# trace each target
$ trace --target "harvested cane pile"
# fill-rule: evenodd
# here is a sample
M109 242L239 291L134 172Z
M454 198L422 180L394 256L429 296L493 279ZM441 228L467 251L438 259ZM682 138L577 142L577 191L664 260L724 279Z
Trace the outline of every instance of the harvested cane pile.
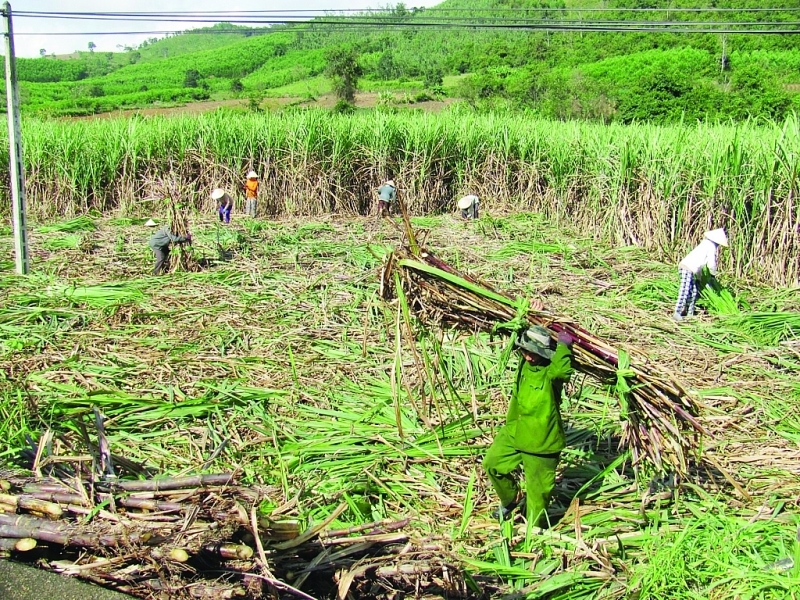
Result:
M169 200L169 221L171 224L170 228L173 234L179 236L186 236L190 234L188 212L187 206L172 199ZM175 252L171 253L169 271L172 272L178 271L193 272L201 271L200 266L193 254L184 244L176 244L177 248Z
M624 419L622 443L631 449L635 466L640 467L644 459L661 472L671 468L680 476L687 472L689 457L698 453L700 436L704 431L697 418L700 408L696 400L678 380L663 373L642 354L622 352L572 321L548 313L529 310L527 301L513 299L497 291L487 284L458 271L418 244L405 213L405 242L388 256L382 268L380 293L384 300L398 299L411 310L423 324L447 325L471 332L478 331L515 335L523 327L538 325L547 328L554 340L562 330L571 334L575 341L573 349L574 362L577 369L614 388L621 402Z
M258 506L277 490L239 486L231 473L126 481L114 476L103 477L68 467L89 457L48 457L39 464L47 464L50 476L31 477L0 472L0 556L35 561L48 569L81 578L142 598L199 598L336 597L344 599L350 592L358 597L382 598L415 591L458 597L469 596L459 570L447 562L443 548L434 540L412 540L404 531L409 519L380 521L334 530L330 527L350 506L343 502L322 521L302 529L300 520L290 515L297 507L297 498L275 509L269 516L258 513ZM110 454L101 432L99 445L93 448L99 472L108 472L112 460L125 465L126 461Z

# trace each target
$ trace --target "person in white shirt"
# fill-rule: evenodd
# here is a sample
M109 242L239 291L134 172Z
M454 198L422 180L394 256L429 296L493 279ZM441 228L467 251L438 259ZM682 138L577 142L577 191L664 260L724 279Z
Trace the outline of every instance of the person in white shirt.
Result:
M685 316L693 316L696 301L700 294L698 281L705 267L712 276L717 274L717 255L719 246L728 246L728 240L724 229L720 228L704 233L704 239L687 255L679 262L680 286L675 311L673 316L676 321L681 321Z
M464 219L477 219L478 217L479 198L475 195L466 195L458 200L457 204L459 209L461 210L461 217Z

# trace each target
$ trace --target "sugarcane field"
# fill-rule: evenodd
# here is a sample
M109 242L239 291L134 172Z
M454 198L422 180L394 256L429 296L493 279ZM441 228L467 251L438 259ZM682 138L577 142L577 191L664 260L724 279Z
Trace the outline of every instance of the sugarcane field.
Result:
M500 598L785 599L800 597L800 289L799 122L656 126L557 122L501 115L433 114L228 113L77 121L24 118L29 274L15 275L15 243L9 199L0 235L0 557L139 598L468 599Z

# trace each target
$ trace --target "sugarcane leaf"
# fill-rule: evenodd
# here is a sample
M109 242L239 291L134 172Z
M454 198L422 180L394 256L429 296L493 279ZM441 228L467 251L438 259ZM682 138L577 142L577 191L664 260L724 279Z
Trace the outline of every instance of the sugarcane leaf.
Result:
M517 309L520 302L472 283L463 278L440 269L415 260L406 259L402 259L397 262L399 267L404 267L433 275L461 288L465 289L478 295Z

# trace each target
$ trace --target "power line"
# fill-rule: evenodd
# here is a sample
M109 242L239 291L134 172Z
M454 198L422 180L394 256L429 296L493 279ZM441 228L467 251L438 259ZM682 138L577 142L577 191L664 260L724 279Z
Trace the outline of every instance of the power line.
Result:
M766 8L742 9L552 9L531 8L523 10L525 18L496 17L494 9L488 17L473 14L487 9L463 9L472 13L469 17L435 15L436 9L419 10L426 15L420 18L413 12L400 16L392 8L369 11L358 9L344 9L338 12L349 13L338 17L323 9L308 10L212 11L116 12L48 12L22 11L13 14L24 18L105 21L189 23L194 24L217 23L220 16L232 17L221 22L228 24L283 26L290 32L307 31L319 26L325 32L332 26L366 29L370 27L392 28L445 29L463 28L473 30L521 30L555 32L627 32L764 35L769 34L791 35L800 33L800 21L752 21L608 20L563 19L567 13L662 12L676 13L761 12L800 12L800 8L790 9ZM187 31L141 30L135 31L27 32L17 32L16 35L59 36L92 35L168 35ZM209 29L189 30L193 33L211 34L232 33L257 33L251 28L224 30L217 27ZM563 18L526 18L531 11L534 15L558 12ZM325 12L327 16L310 18L310 14ZM449 12L462 9L441 9L440 12ZM246 18L240 15L253 15Z
M646 20L586 20L534 18L479 17L480 23L543 24L559 24L597 26L615 25L624 26L706 26L799 26L800 21L704 21ZM311 22L320 23L329 23L331 19L339 19L335 22L357 22L356 19L362 18L369 19L371 15L349 16L338 17L334 15L309 19L300 12L287 12L279 17L263 18L234 19L223 21L215 21L199 17L173 17L169 18L137 17L126 19L127 22L172 22L187 23L268 24L299 23ZM399 23L411 26L422 23L440 22L444 23L473 22L475 17L434 17L424 21L399 19L390 20L379 18L369 20L378 24ZM66 16L64 17L40 17L76 20L90 20L113 21L118 19L101 16L90 16L84 17Z
M516 8L462 8L415 7L406 9L405 15L411 16L419 13L442 12L489 12L493 13L504 12L579 13L647 13L658 12L681 13L724 13L728 12L747 13L800 12L800 7L778 8L774 7L734 8L706 7L696 8L547 8L536 7ZM157 16L238 15L278 14L288 12L309 14L360 13L364 14L379 13L400 14L393 8L359 9L352 8L332 9L293 9L289 11L285 9L265 10L217 11L130 11L126 12L88 11L14 11L14 16L38 17L46 15L63 16L112 16L124 18L132 16Z
M366 23L346 24L341 22L316 24L320 33L327 31L329 27L338 27L338 31L353 30L367 30L375 27L401 29L450 30L457 29L480 30L509 30L553 32L618 33L650 33L703 34L756 35L800 35L800 29L690 29L674 27L600 27L512 24L446 23L415 23L406 25L398 23ZM15 32L15 36L67 36L90 35L94 36L107 35L163 35L192 33L197 34L249 33L260 35L268 32L234 30L139 30L137 31L92 31L70 32ZM315 26L309 27L294 27L268 33L284 32L289 33L315 31ZM284 23L278 21L277 26Z
M596 31L635 31L657 29L674 31L717 32L722 28L728 31L752 33L767 31L772 27L790 28L795 27L800 28L800 21L774 22L767 23L754 21L744 22L721 21L716 22L626 21L585 21L563 20L521 19L483 19L455 18L420 21L357 20L353 18L307 20L295 16L287 18L233 21L225 22L229 24L260 25L291 25L311 23L321 25L344 24L387 27L431 27L437 25L494 28L529 28L534 29ZM160 22L202 24L211 22L177 19L167 19ZM49 35L64 35L71 32L55 32ZM760 29L744 31L744 28L760 28Z

